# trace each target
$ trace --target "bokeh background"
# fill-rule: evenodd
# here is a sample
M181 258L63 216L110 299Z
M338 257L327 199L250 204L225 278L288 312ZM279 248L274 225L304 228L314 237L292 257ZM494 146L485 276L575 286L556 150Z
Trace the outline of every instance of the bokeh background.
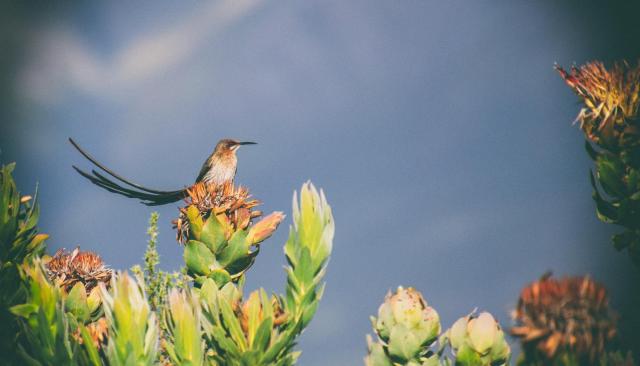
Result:
M638 2L538 1L252 1L174 2L2 2L0 14L0 38L4 48L0 57L0 162L18 161L17 180L26 194L39 182L42 230L51 234L50 249L76 247L99 252L113 268L125 269L142 260L150 208L98 189L74 173L70 164L89 167L65 140L71 135L108 166L136 181L165 190L190 184L218 139L226 137L258 141L259 145L241 149L237 182L249 186L267 210L290 210L292 192L309 178L325 190L336 218L336 239L327 277L328 286L319 312L300 342L302 365L357 365L365 354L365 334L370 332L369 315L374 314L386 291L400 285L417 287L440 313L445 327L475 308L492 311L506 327L520 288L550 269L557 275L589 274L609 287L613 305L621 314L621 327L628 346L638 348L640 295L636 292L639 275L625 254L616 253L608 241L614 229L596 220L588 179L589 163L578 128L571 124L578 111L577 99L553 70L554 61L566 66L591 60L637 59L640 54ZM286 224L264 247L248 278L248 290L260 286L280 292L285 284L283 246L287 230ZM176 204L161 208L160 251L163 269L177 270L183 261L170 222L177 214Z

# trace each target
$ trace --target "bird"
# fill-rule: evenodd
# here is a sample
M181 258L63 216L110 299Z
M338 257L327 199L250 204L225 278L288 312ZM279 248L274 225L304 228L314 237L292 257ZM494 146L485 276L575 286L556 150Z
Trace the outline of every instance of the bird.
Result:
M150 206L157 206L176 202L187 197L189 186L182 189L167 191L148 188L123 177L100 163L76 143L73 139L69 137L69 142L88 160L100 170L110 176L110 178L95 169L88 173L73 165L72 166L79 174L96 185L106 190L126 197L139 199L144 204ZM240 146L257 144L250 141L240 141L233 139L221 139L216 145L214 150L205 161L195 181L194 185L202 182L209 186L217 186L233 183L237 169L237 159L236 152Z

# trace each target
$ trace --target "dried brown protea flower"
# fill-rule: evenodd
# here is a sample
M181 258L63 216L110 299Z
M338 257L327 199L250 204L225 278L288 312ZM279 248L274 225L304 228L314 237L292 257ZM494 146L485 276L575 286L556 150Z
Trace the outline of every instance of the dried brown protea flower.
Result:
M524 288L521 293L517 307L513 314L516 324L510 331L512 335L520 338L525 354L530 353L535 358L541 358L549 361L561 353L566 352L577 357L584 363L593 363L605 355L608 347L616 336L616 317L608 306L608 299L605 288L587 277L571 277L558 280L546 275L539 280Z
M68 292L70 291L77 282L81 282L85 287L88 293L101 282L108 286L112 275L112 270L106 267L101 258L96 254L92 252L82 252L77 248L69 253L64 251L64 249L59 249L55 254L45 265L49 279Z
M204 219L213 214L224 220L236 230L242 230L247 228L253 218L261 216L263 212L252 209L257 206L262 202L252 198L247 188L239 186L235 186L231 183L220 185L210 185L203 182L200 182L187 189L187 196L185 200L185 207L180 208L179 218L174 221L174 226L177 230L177 238L180 243L184 243L188 237L189 227L187 216L187 211L190 206L196 207Z
M606 147L614 145L625 146L638 143L640 133L637 122L638 110L640 103L640 63L632 68L627 62L615 63L608 71L602 62L591 62L579 67L573 66L569 72L558 66L556 68L564 80L578 95L583 101L585 105L579 113L576 120L589 140Z

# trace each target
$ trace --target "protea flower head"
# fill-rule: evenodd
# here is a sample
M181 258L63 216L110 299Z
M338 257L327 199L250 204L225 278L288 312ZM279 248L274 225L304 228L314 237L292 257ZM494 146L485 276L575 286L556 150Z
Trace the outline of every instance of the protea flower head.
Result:
M427 303L419 292L412 288L399 287L395 293L389 292L379 309L377 318L372 317L372 324L386 352L394 359L404 362L422 360L430 356L429 347L437 338L441 329L439 314L431 307ZM366 362L376 364L372 359ZM375 354L370 356L375 358Z
M82 252L77 248L70 252L65 252L64 249L59 249L55 254L45 265L49 279L68 292L79 282L83 284L88 293L100 283L109 284L112 274L112 270L107 267L99 256L92 252Z
M512 335L520 338L525 352L550 361L565 351L578 357L584 363L592 363L604 356L608 345L616 337L616 320L613 312L609 309L606 289L588 277L570 277L557 280L546 274L539 280L529 285L522 290L517 307L513 314L516 324L510 331Z
M180 243L185 243L189 236L189 227L188 213L189 207L195 207L198 211L203 219L207 218L211 215L215 215L226 222L232 228L238 230L245 229L250 224L251 220L262 215L261 211L252 209L257 206L262 202L252 198L247 188L239 186L235 186L231 183L220 185L212 185L200 182L187 189L187 197L185 200L185 207L181 208L179 217L174 223L177 230L177 238Z
M456 365L506 365L510 356L510 348L504 337L504 333L499 324L491 314L487 312L481 312L479 315L474 312L466 316L460 318L446 331L441 340L441 343L449 343L454 353Z
M637 145L640 133L637 122L638 110L640 103L640 64L632 67L626 62L616 63L608 71L602 62L591 62L579 67L574 66L567 72L562 67L556 66L556 68L565 81L578 95L585 105L577 116L577 120L588 139L593 142L606 147L618 145L620 146Z
M179 243L185 244L185 257L188 273L200 286L206 277L214 279L221 287L228 281L237 280L250 268L259 252L259 244L273 234L284 218L282 212L275 212L263 218L258 223L253 223L253 219L261 216L262 212L253 209L261 202L252 198L246 188L235 186L231 183L220 185L210 185L203 183L198 183L189 189L185 207L180 209L180 215L175 223Z

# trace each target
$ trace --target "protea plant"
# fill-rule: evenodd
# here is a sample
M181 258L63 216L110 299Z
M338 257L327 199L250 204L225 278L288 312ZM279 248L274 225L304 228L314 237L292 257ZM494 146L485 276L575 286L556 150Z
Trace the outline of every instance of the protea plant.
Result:
M34 259L33 264L24 264L23 272L29 287L26 303L13 306L10 310L21 319L22 330L19 345L17 349L24 363L36 365L60 365L87 364L99 365L98 352L92 334L85 326L98 314L99 300L92 296L88 297L84 287L79 283L66 295L61 288L49 282L39 259Z
M180 216L175 223L178 233L178 241L185 243L184 257L188 272L194 279L199 287L207 277L213 279L221 286L232 280L238 280L253 263L259 251L259 244L270 236L285 217L281 212L274 212L254 224L253 221L263 214L259 211L254 209L260 202L251 198L247 189L235 186L231 183L217 186L198 183L187 190L186 206L180 210Z
M446 345L450 346L454 359L455 365L475 366L494 365L508 365L510 357L510 348L505 339L504 333L499 324L489 312L482 312L478 314L474 312L457 320L450 329L445 332L440 341L442 348Z
M317 191L309 182L301 188L300 202L294 194L293 217L294 223L285 247L285 253L289 262L287 269L287 287L286 296L268 296L263 289L251 293L245 300L242 293L243 277L239 277L237 281L228 281L221 286L214 278L204 278L201 287L193 290L200 302L202 316L196 315L193 307L179 306L186 315L181 319L190 319L183 324L201 323L203 336L206 342L206 362L217 365L294 365L299 353L293 349L297 337L309 323L317 308L322 294L324 272L332 246L334 227L331 210L322 193ZM264 230L259 223L248 229L247 237L265 239L276 227L267 224ZM174 335L180 322L173 318L174 325L169 327ZM198 348L196 344L179 346L185 350ZM185 325L183 329L190 329L196 343L194 327ZM182 359L174 346L175 359Z
M577 120L586 137L586 148L595 165L595 170L591 175L591 183L594 189L594 196L598 218L605 222L621 225L625 230L612 238L615 247L619 250L627 249L635 263L640 265L640 128L638 122L638 111L640 104L640 63L633 66L625 62L614 64L609 70L600 62L592 62L579 67L572 67L569 72L560 67L556 67L561 76L580 98L584 105L577 116Z
M516 324L509 332L521 340L523 352L520 362L526 365L599 365L611 349L616 336L616 317L608 305L609 300L605 288L588 277L569 277L561 279L555 279L547 275L525 287L521 292L516 309L513 314Z
M406 365L439 365L438 356L435 350L431 347L436 340L441 330L439 315L433 308L429 306L420 293L412 288L399 287L393 295L390 291L378 311L378 317L370 317L379 341L374 342L371 336L367 336L368 354L364 361L367 366Z
M294 193L293 222L284 250L288 262L286 295L269 295L262 289L243 296L244 274L255 258L258 245L272 234L285 216L278 211L253 223L262 213L252 210L258 202L250 198L246 189L229 186L214 189L201 185L193 188L178 221L179 238L186 240L185 259L189 273L195 282L193 287L179 285L157 270L156 231L157 215L152 216L144 271L138 266L136 279L125 273L114 274L96 254L76 249L70 252L58 251L54 256L41 259L27 250L23 250L17 283L22 284L23 299L9 309L21 327L17 348L22 360L12 364L53 365L249 365L293 365L300 353L294 350L297 338L311 321L323 292L323 278L332 247L334 225L331 210L322 192L306 182L298 195ZM31 234L30 241L19 239L31 249L41 248L43 238ZM21 226L21 220L18 227L35 235L35 220ZM7 212L15 213L14 197L12 190L11 204L3 208ZM13 230L11 243L26 231ZM146 282L157 295L151 296L144 291ZM2 185L5 192L8 179Z
M10 364L11 355L15 354L15 335L18 330L18 324L13 314L9 311L10 307L22 303L26 300L27 290L21 281L20 268L22 263L40 255L44 252L47 234L38 234L36 225L38 220L39 210L36 201L37 194L32 197L27 195L23 196L19 192L13 179L12 174L15 164L0 167L0 325L0 354L6 355L5 361Z

